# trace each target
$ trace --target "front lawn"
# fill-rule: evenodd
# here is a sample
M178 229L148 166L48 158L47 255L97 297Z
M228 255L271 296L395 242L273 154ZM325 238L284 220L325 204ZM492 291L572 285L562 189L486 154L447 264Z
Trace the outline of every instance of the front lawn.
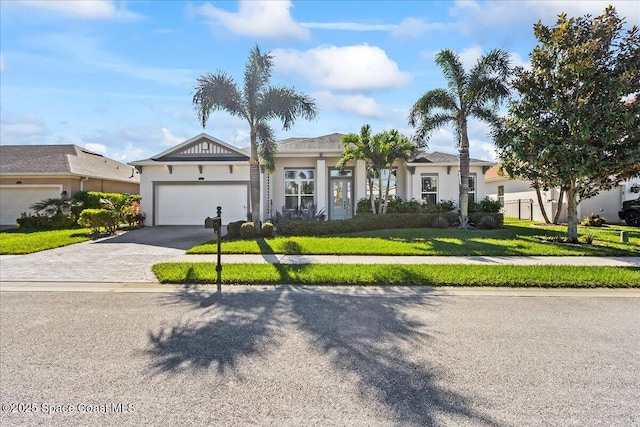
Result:
M92 236L89 229L44 230L14 229L0 231L0 254L4 255L11 254L28 254L90 240Z
M582 241L588 236L593 237L593 244L566 244L547 241L546 239L564 235L567 227L555 226L537 226L529 221L505 219L505 228L497 230L469 230L424 228L416 229L398 229L380 230L329 237L281 237L247 240L222 241L222 253L247 254L356 255L393 255L472 256L476 255L495 256L638 256L640 252L640 229L620 226L596 227L578 227ZM187 253L192 254L209 254L217 252L215 241L191 248ZM620 230L627 230L629 237L629 243L619 243Z
M229 284L270 285L287 284L316 285L343 285L358 286L362 285L401 286L419 285L440 286L494 286L517 287L640 287L640 268L603 267L547 266L459 265L396 265L328 264L224 264L221 275L222 283ZM217 277L214 263L163 263L154 265L152 269L161 283L216 283Z

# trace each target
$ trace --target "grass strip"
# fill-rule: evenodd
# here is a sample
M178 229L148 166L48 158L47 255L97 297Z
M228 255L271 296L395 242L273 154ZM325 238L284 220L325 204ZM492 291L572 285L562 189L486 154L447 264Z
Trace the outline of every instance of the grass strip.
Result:
M270 284L396 286L427 285L432 286L494 286L517 287L571 287L592 288L597 287L618 288L640 287L640 268L622 267L544 266L462 265L375 265L353 264L225 264L222 271L222 282L226 284L238 284L259 285ZM151 268L161 283L216 283L215 263L159 263Z
M20 254L28 254L91 240L92 236L89 229L46 230L48 231L37 230L13 229L4 231L0 235L0 254L4 255L9 254L19 255Z

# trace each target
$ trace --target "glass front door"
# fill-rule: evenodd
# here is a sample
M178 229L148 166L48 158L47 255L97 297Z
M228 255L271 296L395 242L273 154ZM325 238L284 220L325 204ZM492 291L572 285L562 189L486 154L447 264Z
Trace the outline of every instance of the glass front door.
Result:
M335 179L331 181L331 194L330 215L329 219L334 220L350 219L353 215L352 194L352 183L351 179Z

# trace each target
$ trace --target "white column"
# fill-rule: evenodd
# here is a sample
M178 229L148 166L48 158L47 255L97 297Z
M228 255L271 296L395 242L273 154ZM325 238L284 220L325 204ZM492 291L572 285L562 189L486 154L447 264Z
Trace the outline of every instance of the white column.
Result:
M323 209L327 209L328 190L327 188L328 182L327 173L326 162L324 158L321 157L317 159L315 172L316 176L315 182L316 198L316 206L317 204L316 213Z
M354 194L354 206L361 199L366 197L366 189L367 185L366 172L366 164L364 160L357 160L356 165L355 171Z

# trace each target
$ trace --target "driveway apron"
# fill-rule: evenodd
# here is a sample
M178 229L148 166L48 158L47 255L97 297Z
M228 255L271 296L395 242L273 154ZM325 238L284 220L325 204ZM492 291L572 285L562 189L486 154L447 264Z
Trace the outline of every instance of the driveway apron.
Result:
M216 237L212 231L201 226L161 226L138 229L115 236L26 255L0 255L0 281L5 282L19 281L66 282L156 282L157 280L150 267L156 263L166 261L184 254L186 250L197 244L212 240Z

